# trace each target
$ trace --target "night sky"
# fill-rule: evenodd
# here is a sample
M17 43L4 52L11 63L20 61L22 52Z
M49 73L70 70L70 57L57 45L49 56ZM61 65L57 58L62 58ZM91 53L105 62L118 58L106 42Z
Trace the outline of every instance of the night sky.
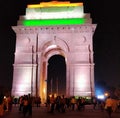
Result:
M90 13L93 20L93 23L97 24L97 27L93 37L94 54L95 70L95 81L105 81L107 84L112 85L120 85L120 28L119 7L116 3L105 0L103 3L101 0L70 0L73 2L78 2L83 1L84 3L84 11ZM4 0L0 0L0 51L0 88L5 87L9 88L10 90L12 86L13 70L14 56L15 48L16 36L11 27L12 26L16 25L19 15L21 15L25 14L25 9L27 4L34 3L40 3L38 2L49 1L47 0L10 0L6 1Z

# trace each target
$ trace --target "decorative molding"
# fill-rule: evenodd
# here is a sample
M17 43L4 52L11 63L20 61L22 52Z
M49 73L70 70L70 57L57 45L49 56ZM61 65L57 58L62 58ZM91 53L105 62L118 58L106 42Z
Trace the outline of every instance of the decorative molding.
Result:
M37 27L33 27L19 26L14 26L12 27L17 34L29 34L33 33L31 34L38 33L73 33L88 32L93 32L95 28L96 25L92 24L86 24L84 25L78 25L74 26L76 25L72 26L73 25L67 26L50 26L44 27L46 26L42 27L39 27L35 26Z
M38 65L36 64L14 64L12 65L16 68L17 67L30 67L31 69L32 66L35 67Z

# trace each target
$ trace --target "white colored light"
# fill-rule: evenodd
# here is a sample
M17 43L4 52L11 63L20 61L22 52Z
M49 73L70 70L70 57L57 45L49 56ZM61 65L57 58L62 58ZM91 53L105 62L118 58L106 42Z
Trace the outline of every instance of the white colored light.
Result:
M17 90L22 92L26 91L27 92L30 91L28 90L31 83L31 80L27 78L32 78L31 77L30 71L26 69L26 71L22 71L21 74L20 78L22 79L19 79L18 83L19 83L17 87ZM27 94L29 93L26 93L26 95ZM24 78L25 76L26 78Z
M85 89L87 85L86 82L87 82L85 78L85 75L83 74L79 74L79 72L76 76L77 80L75 86L81 90Z
M55 44L51 45L46 49L46 52L52 49L57 48L57 45L53 45Z
M66 7L66 8L67 9L63 8L64 9L66 10L62 11L57 12L55 11L47 12L43 10L42 12L42 9L33 9L35 8L31 9L27 9L26 11L26 15L25 17L26 21L28 19L52 19L67 18L84 18L85 15L83 11L83 7L76 7L72 8L72 9L68 7L69 8Z
M80 88L85 88L86 86L86 80L84 75L80 75L80 81L79 79L80 86L79 84Z
M97 98L100 99L104 99L105 98L104 95L98 95Z
M35 13L30 13L25 16L26 21L28 19L53 19L66 18L84 18L85 14L83 13L74 13L76 12L72 13L68 12L69 13L64 12L60 14L58 13L44 13L40 14L39 12L39 14Z

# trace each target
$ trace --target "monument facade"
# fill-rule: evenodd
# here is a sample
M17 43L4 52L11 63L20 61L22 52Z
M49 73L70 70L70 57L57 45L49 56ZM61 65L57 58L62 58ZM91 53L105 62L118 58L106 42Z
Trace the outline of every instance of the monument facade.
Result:
M53 2L42 2L39 4L27 5L26 12L25 16L20 16L17 26L12 27L16 34L16 41L15 58L13 66L14 68L13 75L12 96L20 96L26 94L30 94L33 96L39 96L42 98L42 102L46 100L47 92L47 75L48 61L52 56L57 54L62 56L65 58L66 68L66 97L75 96L83 96L90 97L94 96L94 63L93 54L94 56L93 49L93 35L97 24L92 24L92 19L90 18L90 14L85 14L83 8L83 3L70 3L69 1L63 2L51 1Z

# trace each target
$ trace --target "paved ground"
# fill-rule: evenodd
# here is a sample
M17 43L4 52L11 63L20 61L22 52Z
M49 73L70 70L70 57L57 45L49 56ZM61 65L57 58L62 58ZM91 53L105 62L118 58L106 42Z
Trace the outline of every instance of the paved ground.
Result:
M102 112L101 110L97 109L95 110L91 109L87 109L84 111L79 111L75 110L75 111L68 110L64 113L59 113L56 111L53 113L47 113L47 111L46 107L43 106L39 108L35 107L33 107L33 112L32 116L24 116L27 118L108 118L107 113L106 115L106 111ZM12 112L6 113L3 118L24 118L23 114L18 111L18 107L13 107ZM117 112L112 114L112 118L120 118L120 112Z

